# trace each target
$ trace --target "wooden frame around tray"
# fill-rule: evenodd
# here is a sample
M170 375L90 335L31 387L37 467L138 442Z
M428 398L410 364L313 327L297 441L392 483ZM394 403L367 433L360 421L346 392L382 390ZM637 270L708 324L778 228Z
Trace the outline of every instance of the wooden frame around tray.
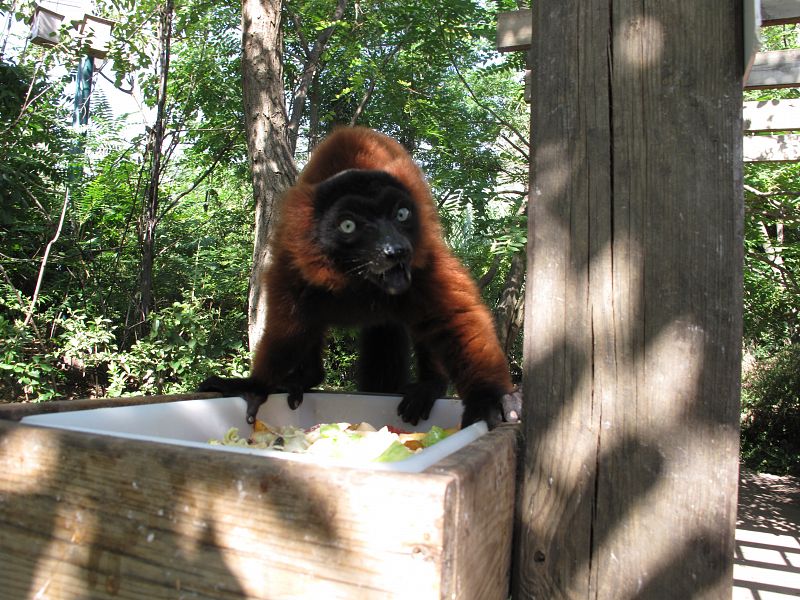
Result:
M28 414L98 407L173 401L214 395L191 395L73 401L0 406L0 576L4 594L20 599L124 598L134 600L188 597L213 599L254 598L364 599L385 598L502 600L508 596L518 427L502 426L419 474L322 467L260 457L29 426L13 422Z

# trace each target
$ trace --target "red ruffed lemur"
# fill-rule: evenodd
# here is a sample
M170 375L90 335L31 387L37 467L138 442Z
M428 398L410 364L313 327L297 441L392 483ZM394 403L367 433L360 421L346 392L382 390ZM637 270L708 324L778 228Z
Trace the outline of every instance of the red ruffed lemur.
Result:
M359 390L403 394L397 413L410 424L428 418L433 402L444 394L451 379L464 405L462 427L483 419L491 426L518 419L522 395L513 387L506 358L498 342L491 315L482 302L475 282L442 240L436 205L422 173L406 150L395 140L367 128L340 128L318 145L296 183L282 198L271 242L271 263L264 275L268 302L267 327L255 350L249 378L210 377L199 389L245 397L249 423L271 392L288 392L289 405L294 410L302 401L303 393L323 382L322 350L325 333L330 326L360 326ZM409 383L409 350L413 343L417 365L417 382Z

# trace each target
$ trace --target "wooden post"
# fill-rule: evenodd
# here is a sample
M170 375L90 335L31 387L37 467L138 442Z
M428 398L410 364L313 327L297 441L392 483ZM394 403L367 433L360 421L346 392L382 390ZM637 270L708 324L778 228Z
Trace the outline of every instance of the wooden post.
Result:
M742 0L652 0L541 0L533 10L532 172L526 308L524 450L518 506L513 598L726 598L731 597L737 488L743 241L742 155Z

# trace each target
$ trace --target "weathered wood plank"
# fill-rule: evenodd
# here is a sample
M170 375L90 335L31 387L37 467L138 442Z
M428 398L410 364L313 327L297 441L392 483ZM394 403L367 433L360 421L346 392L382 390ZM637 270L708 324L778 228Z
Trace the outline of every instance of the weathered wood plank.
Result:
M530 47L532 38L532 12L530 8L498 14L496 45L497 51L504 52L526 50ZM762 26L795 23L800 22L800 0L762 0L760 9Z
M800 134L786 134L777 136L744 136L743 155L745 162L793 162L800 161Z
M518 505L517 539L512 587L513 598L589 598L588 566L591 562L592 494L595 479L593 449L597 445L595 404L571 399L588 397L592 392L585 349L592 327L589 281L592 276L585 260L597 247L599 233L610 224L607 214L590 232L588 213L599 208L598 199L609 193L610 173L608 74L606 50L596 51L608 41L609 2L536 2L532 56L537 72L532 89L532 172L528 246L528 281L536 283L526 287L524 438L527 442ZM593 100L591 104L576 103L577 98ZM587 161L590 157L598 163L592 169ZM578 23L592 24L581 28Z
M426 473L455 476L453 502L448 508L455 523L464 524L447 529L453 535L445 540L445 546L454 548L451 571L446 570L443 578L444 598L482 600L488 598L507 599L510 581L511 549L516 482L516 460L520 429L518 425L503 425L466 447L463 452L451 455L427 470Z
M170 402L185 400L219 397L219 393L199 393L124 397L52 401L43 403L16 403L0 404L0 419L19 421L28 415L91 409L96 408Z
M800 1L796 0L762 0L761 5L762 26L796 23L800 22Z
M499 13L497 19L496 47L498 51L505 52L526 50L531 46L532 14L530 9Z
M509 570L517 429L500 427L435 466L431 472L412 474L313 466L266 458L34 427L0 419L0 596L10 598L164 600L181 596L204 599L335 598L458 598L504 600Z
M743 124L745 132L783 131L800 130L800 100L790 99L788 100L777 100L744 102L743 107Z
M745 85L745 89L756 89L794 87L800 86L800 50L789 50L761 52L756 54L755 58Z
M375 590L377 597L439 596L438 570L444 533L441 514L432 520L424 516L436 506L443 507L450 483L445 476L386 477L356 470L315 468L220 452L198 450L0 423L0 557L0 577L10 598L33 598L37 590L46 590L48 598L169 598L179 590L205 598L260 598L293 597L318 589L318 597L355 598L364 587Z
M513 590L514 598L730 598L737 482L738 413L741 324L742 199L741 178L742 2L674 0L562 0L534 5L532 134L531 197L526 308L524 440Z
M760 35L761 24L760 9L760 0L743 0L744 8L743 38L744 40L744 80L746 81L753 64L755 56L760 49L761 42Z

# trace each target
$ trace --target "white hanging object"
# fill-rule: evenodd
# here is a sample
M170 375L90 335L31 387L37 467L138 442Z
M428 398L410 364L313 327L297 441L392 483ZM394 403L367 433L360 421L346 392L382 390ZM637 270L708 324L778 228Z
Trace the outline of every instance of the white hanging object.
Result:
M84 42L84 52L90 56L101 59L106 57L113 27L116 22L90 13L91 7L89 3L77 1L69 2L45 1L36 5L31 23L31 30L30 39L32 43L48 46L54 46L60 42L61 29L69 22L72 26L71 35L76 36Z

